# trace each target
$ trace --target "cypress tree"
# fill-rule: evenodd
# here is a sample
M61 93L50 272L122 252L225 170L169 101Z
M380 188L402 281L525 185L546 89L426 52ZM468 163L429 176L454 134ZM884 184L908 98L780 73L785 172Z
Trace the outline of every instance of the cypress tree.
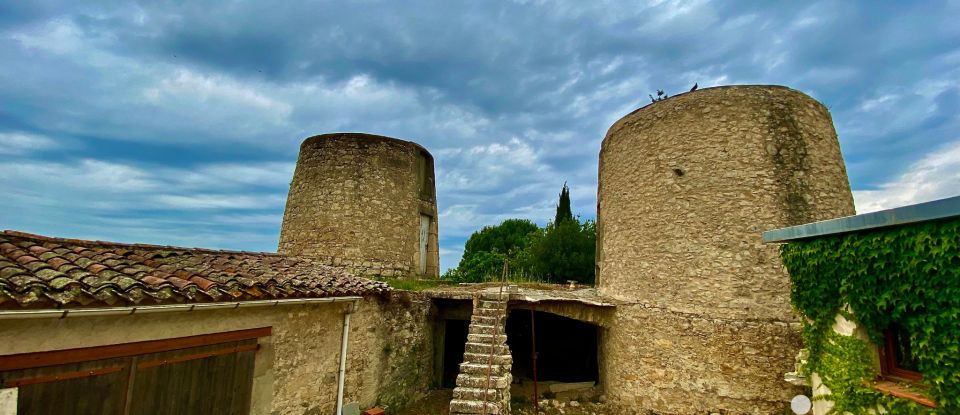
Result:
M554 223L558 224L563 221L569 220L573 220L572 209L571 211L569 189L566 182L565 182L559 197L559 202L557 206Z

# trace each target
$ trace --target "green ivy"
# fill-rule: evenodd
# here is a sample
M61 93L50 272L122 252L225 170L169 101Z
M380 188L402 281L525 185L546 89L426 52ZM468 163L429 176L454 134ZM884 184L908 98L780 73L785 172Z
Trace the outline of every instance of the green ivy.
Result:
M879 405L894 413L931 413L960 414L960 275L960 220L951 219L792 242L781 247L781 256L792 280L791 299L797 310L806 318L803 335L810 354L806 371L819 373L836 395L830 398L847 411L859 413ZM831 330L836 314L846 314L843 304L848 304L855 318L875 344L882 344L883 330L895 322L908 332L918 366L929 394L939 405L936 411L922 408L911 402L880 394L867 385L877 375L867 345L858 339L837 335Z
M889 413L900 415L917 415L934 413L931 409L911 401L887 395L867 386L867 382L877 377L879 373L874 364L871 350L867 343L857 337L840 335L830 330L823 338L823 354L815 371L821 378L822 382L831 389L832 394L828 396L814 396L814 399L828 399L834 402L833 412L838 414L851 413L856 414L867 413L871 409L882 407Z

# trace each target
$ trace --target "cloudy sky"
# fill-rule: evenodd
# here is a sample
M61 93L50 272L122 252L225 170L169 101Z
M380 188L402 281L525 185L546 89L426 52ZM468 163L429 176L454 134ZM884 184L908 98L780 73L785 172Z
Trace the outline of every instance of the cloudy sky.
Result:
M726 84L784 84L821 100L833 113L859 212L952 196L960 192L960 2L589 1L398 1L231 2L165 1L140 4L113 2L0 1L0 227L56 236L248 250L275 251L285 197L301 139L319 133L356 130L421 142L436 156L443 268L456 265L465 239L474 229L515 216L543 222L552 217L556 196L564 180L571 184L575 214L594 217L598 147L607 128L618 118L649 101L646 95L659 88L680 93L697 81L702 87Z

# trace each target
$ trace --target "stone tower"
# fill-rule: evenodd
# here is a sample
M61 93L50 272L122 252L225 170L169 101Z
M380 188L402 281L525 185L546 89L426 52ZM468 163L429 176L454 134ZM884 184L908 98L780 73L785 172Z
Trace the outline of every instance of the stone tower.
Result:
M609 397L631 407L669 413L731 412L738 413L782 413L791 397L803 391L783 382L783 374L792 370L801 341L798 321L791 309L789 279L779 260L778 246L762 244L761 233L766 230L854 214L852 197L832 120L827 108L803 93L781 86L731 86L697 90L643 107L620 119L609 129L600 151L597 236L597 284L601 293L625 300L604 340L604 380Z
M415 143L387 137L354 133L337 133L309 137L302 143L283 218L278 250L280 254L313 257L366 275L439 277L439 264L437 213L433 157L426 149Z

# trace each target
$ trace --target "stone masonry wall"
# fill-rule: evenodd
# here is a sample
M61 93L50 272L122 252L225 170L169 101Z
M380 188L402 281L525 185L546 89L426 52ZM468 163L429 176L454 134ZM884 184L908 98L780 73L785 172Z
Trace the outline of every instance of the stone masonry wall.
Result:
M627 408L655 410L659 414L717 413L779 414L783 412L791 398L802 391L783 381L783 374L794 369L794 358L802 345L799 322L720 319L704 314L687 314L639 305L618 306L613 328L604 332L601 384L606 385L605 391L612 405Z
M616 401L665 413L691 413L701 410L723 410L729 413L770 413L765 408L782 407L794 391L781 378L790 369L800 344L789 297L789 280L781 265L776 246L762 244L761 231L854 214L852 198L830 113L819 103L798 91L776 86L736 86L705 89L681 95L644 107L622 118L610 128L601 148L598 197L598 287L601 293L624 301L605 341L607 395Z
M73 317L62 319L5 320L0 327L0 355L76 348L172 338L272 326L274 335L261 339L256 358L251 414L331 414L335 408L343 316L349 305L342 303L330 304L298 305L101 317ZM351 318L351 328L346 367L345 402L357 401L364 407L387 405L394 408L417 398L428 389L432 367L431 335L427 321L431 306L428 300L395 298L389 300L370 298L363 300Z
M348 390L356 392L347 394L350 400L360 402L368 406L374 403L392 410L402 407L420 398L429 390L433 373L433 320L435 313L430 298L416 292L393 291L389 299L377 301L376 307L368 307L355 316L358 322L354 342L363 356L347 354L365 360L357 363L359 368L347 377Z
M282 225L278 250L281 254L309 256L360 274L388 276L411 276L419 274L419 249L420 215L424 214L432 218L429 228L425 276L439 276L439 254L437 234L437 213L432 155L417 144L392 138L363 134L344 133L310 137L303 142L288 197Z

